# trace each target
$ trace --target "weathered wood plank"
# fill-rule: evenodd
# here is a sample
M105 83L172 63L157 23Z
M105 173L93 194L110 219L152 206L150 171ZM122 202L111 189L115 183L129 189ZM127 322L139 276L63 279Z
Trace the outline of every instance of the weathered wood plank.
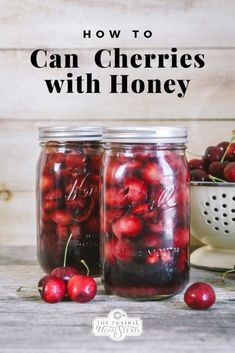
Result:
M43 119L47 120L56 119L61 120L69 119L104 120L157 119L234 119L235 97L235 65L235 50L201 50L205 55L206 66L201 69L168 69L146 69L142 68L136 69L103 69L97 68L94 62L94 57L96 50L72 50L72 52L79 53L80 63L80 69L35 69L30 62L31 51L0 51L0 73L1 79L0 83L1 101L0 119ZM140 94L131 93L125 94L110 94L110 74L128 74L131 82L135 79L142 79L146 84L148 79L160 79L163 83L169 79L191 79L185 98L176 97L180 90L178 84L175 93L171 94L163 93L154 94L144 92ZM75 77L92 72L95 78L100 79L100 90L103 94L65 93L49 93L46 86L45 79L66 79L68 72L72 72ZM137 50L141 55L150 52L157 53L156 49ZM129 55L136 53L135 49L124 51ZM185 50L194 56L199 50ZM59 51L59 53L71 53L71 51ZM179 53L186 53L182 49Z
M47 3L36 0L11 1L1 0L0 5L0 21L1 25L0 38L0 48L27 48L44 47L75 48L112 46L131 47L146 47L146 42L149 47L171 47L172 43L177 46L186 47L192 47L235 46L235 28L234 24L235 8L233 0L227 0L222 2L218 0L200 0L196 1L184 0L164 0L118 1L105 0L101 1L93 0L84 1L80 0L69 1L61 0L53 0ZM82 32L85 28L94 31L101 30L118 29L122 31L120 38L115 40L107 36L102 39L82 39ZM143 35L134 41L131 33L132 29L139 29L141 33L149 29L153 31L153 36L149 39L143 39Z
M216 304L210 309L206 311L194 311L187 308L183 301L183 294L174 297L164 301L152 302L141 302L105 295L101 284L98 279L98 294L92 302L83 305L67 302L51 305L46 304L40 300L39 295L31 290L16 294L16 288L23 283L30 284L36 284L42 273L38 266L30 265L27 261L27 257L32 258L33 248L25 248L22 254L22 248L6 248L0 247L0 256L9 257L8 265L0 266L0 280L2 284L0 291L0 329L1 353L16 353L28 351L33 353L46 352L52 353L57 352L78 352L87 353L88 351L100 353L114 351L147 352L157 350L166 353L174 352L178 353L215 352L233 353L235 340L234 335L235 324L234 320L235 304L234 279L227 279L224 286L221 285L221 274L201 270L191 269L191 282L205 281L213 285L217 296ZM107 338L94 337L91 331L92 319L98 316L106 316L113 308L121 308L126 311L129 316L139 316L143 321L143 335L139 337L128 338L118 343L112 341ZM25 259L25 265L12 264L11 252L15 253L17 258Z

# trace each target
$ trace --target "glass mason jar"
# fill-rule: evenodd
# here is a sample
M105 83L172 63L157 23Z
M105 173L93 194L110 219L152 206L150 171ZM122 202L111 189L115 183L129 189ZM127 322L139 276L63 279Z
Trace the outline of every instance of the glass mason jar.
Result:
M63 265L65 249L69 236L73 234L69 243L66 264L77 268L80 273L86 273L86 269L80 261L84 259L89 267L91 276L99 276L101 268L100 261L99 204L100 175L99 177L102 156L101 139L102 135L100 127L47 127L39 129L39 140L42 148L37 167L37 250L39 262L43 270L49 274L55 267Z
M102 235L103 280L106 292L128 297L157 299L171 296L182 291L189 279L189 176L185 154L187 133L187 128L163 127L157 127L145 128L137 127L135 128L109 128L103 129L104 154L103 160L101 229Z

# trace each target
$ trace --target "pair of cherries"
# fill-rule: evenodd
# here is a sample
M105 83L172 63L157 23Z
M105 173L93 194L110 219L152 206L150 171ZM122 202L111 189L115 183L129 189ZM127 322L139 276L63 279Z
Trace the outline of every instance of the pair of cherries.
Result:
M65 248L64 261L63 266L58 267L52 270L51 274L43 277L39 280L37 287L27 286L22 286L16 291L19 291L24 288L31 288L38 289L41 297L45 302L50 303L55 303L59 302L67 296L71 300L79 303L83 303L91 301L95 297L97 290L97 286L95 280L89 276L89 269L87 265L83 259L81 261L87 269L87 275L80 275L77 269L72 267L66 266L66 260L67 256L68 246L73 234L71 234L68 240Z

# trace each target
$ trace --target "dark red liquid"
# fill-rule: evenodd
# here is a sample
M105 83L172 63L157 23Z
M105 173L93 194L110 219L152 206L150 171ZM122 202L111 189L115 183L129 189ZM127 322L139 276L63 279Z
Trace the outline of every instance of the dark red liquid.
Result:
M39 160L37 181L38 223L38 256L41 266L45 272L50 273L53 268L63 265L65 247L71 233L73 235L68 247L67 265L78 268L80 274L86 274L86 269L80 262L83 258L89 267L91 275L96 276L100 274L100 251L99 206L99 187L100 179L99 175L101 162L101 152L98 144L90 143L67 143L64 145L52 143L47 143L44 147Z
M107 292L130 297L154 298L168 296L175 294L183 289L188 281L189 275L189 268L188 249L189 245L188 188L189 175L183 150L154 150L151 145L143 146L131 146L124 152L116 147L111 151L106 151L104 162L103 206L102 227L104 245L103 262L103 278Z

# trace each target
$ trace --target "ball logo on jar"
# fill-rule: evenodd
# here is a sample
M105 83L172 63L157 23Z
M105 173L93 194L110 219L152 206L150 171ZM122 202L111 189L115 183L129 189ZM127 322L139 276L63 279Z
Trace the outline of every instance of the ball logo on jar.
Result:
M173 184L169 189L163 189L157 201L157 207L162 209L166 210L173 207L177 207L175 206L178 204L173 201L173 197L175 192L175 188Z
M91 173L89 173L80 180L76 179L73 184L71 188L71 190L67 198L67 200L74 200L78 197L88 198L89 197L96 193L100 192L99 191L98 185L91 184L88 182L88 177L91 176Z

